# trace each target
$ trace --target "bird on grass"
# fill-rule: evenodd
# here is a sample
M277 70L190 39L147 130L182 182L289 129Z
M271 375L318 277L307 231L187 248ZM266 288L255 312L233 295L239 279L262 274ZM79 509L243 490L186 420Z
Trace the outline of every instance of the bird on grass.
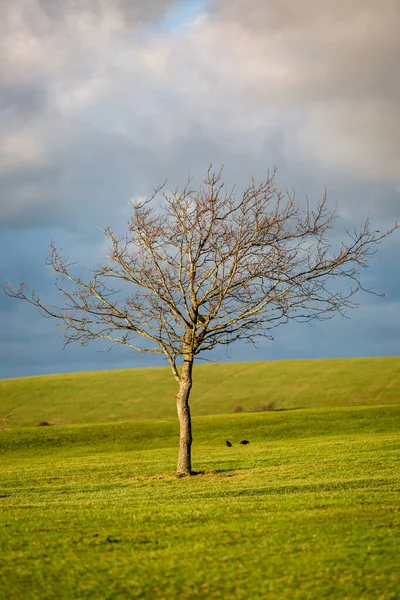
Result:
M232 443L230 441L226 440L226 444L228 447L232 447Z
M249 441L247 440L243 440L239 443L242 445L248 445L249 443Z

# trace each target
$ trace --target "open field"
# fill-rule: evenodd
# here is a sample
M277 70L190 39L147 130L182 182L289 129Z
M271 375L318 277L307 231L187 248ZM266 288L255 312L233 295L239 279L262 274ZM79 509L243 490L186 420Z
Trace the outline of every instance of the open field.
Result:
M196 416L202 415L231 413L236 405L241 405L249 411L259 404L274 402L277 409L294 408L314 408L398 403L400 398L400 357L382 358L307 360L245 363L195 365L194 384L191 398L192 414ZM15 426L32 426L43 420L56 424L108 422L143 419L162 419L175 417L175 397L177 388L169 367L161 368L135 369L117 371L82 373L4 380L0 380L0 407L4 414L15 409Z
M199 475L179 480L173 476L177 454L177 425L175 420L153 421L10 430L0 433L1 474L0 495L0 598L37 600L56 598L128 599L133 598L180 599L197 598L272 599L337 598L397 599L400 582L399 536L400 532L400 406L387 405L200 417L194 419L194 467ZM243 448L238 442L245 437L251 444ZM225 438L233 441L233 448L225 447Z

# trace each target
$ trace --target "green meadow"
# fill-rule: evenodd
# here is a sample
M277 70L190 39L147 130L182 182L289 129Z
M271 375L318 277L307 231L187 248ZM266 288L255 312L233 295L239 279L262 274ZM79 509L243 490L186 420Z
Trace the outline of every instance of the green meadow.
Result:
M400 396L400 357L373 358L279 361L225 364L198 364L194 370L194 384L191 397L192 414L196 416L231 413L238 405L249 411L257 406L274 402L277 409L340 407L398 403ZM91 372L0 380L0 406L2 411L7 413L14 410L14 424L20 426L33 426L44 420L59 425L79 423L111 422L130 420L176 418L175 399L177 386L169 367L154 368Z
M1 382L1 413L16 409L8 430L0 432L0 598L6 600L68 598L115 599L146 598L157 599L224 598L243 599L398 599L400 586L400 445L399 358L325 361L292 361L199 366L196 370L193 403L193 477L180 479L173 476L177 458L178 428L174 413L174 381L166 369L148 369L7 380ZM274 401L277 411L250 412L258 404ZM42 419L56 424L51 427L32 427ZM232 414L237 403L250 411ZM247 447L238 443L244 439L250 440Z

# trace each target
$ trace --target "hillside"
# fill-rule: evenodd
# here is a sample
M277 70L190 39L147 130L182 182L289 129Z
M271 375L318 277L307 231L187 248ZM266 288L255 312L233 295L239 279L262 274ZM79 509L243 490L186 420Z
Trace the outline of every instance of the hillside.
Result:
M399 597L399 439L400 406L348 407L195 417L193 459L196 476L185 478L174 477L178 439L177 419L13 429L0 436L0 564L0 598L9 600L132 599L185 600L189 598L246 600L253 597L268 600L341 599L394 600ZM251 441L247 447L238 442L244 438ZM232 448L225 445L226 438L232 441Z
M398 403L400 398L400 357L302 360L196 365L194 372L194 383L191 402L192 412L195 416L232 413L238 404L250 411L260 404L275 403L275 409L317 408L347 406L357 406ZM14 426L33 426L42 420L54 424L90 423L144 419L163 419L175 416L175 405L176 383L168 367L108 371L102 371L0 380L0 405L2 414L14 410Z

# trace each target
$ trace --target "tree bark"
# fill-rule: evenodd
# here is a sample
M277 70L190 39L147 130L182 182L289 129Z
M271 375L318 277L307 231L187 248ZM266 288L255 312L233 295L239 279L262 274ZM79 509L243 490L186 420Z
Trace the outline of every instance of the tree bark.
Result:
M180 443L177 470L177 475L182 476L186 476L191 474L191 454L192 436L191 419L189 403L189 397L192 385L192 378L193 356L184 360L181 375L181 379L179 391L177 397L177 409L180 427Z

